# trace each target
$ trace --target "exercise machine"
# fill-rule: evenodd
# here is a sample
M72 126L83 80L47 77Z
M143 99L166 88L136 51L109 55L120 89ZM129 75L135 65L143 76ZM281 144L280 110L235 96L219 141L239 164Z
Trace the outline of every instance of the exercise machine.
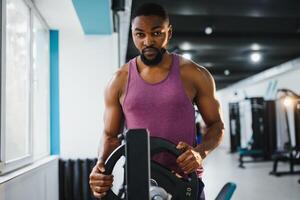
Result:
M131 200L197 200L198 196L198 193L201 193L204 185L198 185L203 184L198 178L195 172L183 177L180 177L161 164L150 158L162 152L167 152L177 157L183 152L175 147L176 145L164 139L156 137L149 137L149 132L144 129L134 129L128 131L121 137L123 140L123 144L113 151L106 161L105 164L105 174L111 174L118 160L123 156L125 156L125 163L124 170L125 174L124 179L124 184L117 194L112 191L112 189L108 191L106 196L101 199L106 200L120 200L122 199ZM229 183L223 187L216 200L226 200L230 199L236 187L235 183Z
M274 101L266 101L261 97L251 97L239 102L240 129L241 137L241 145L238 149L239 155L239 167L245 168L244 163L249 162L265 161L270 160L274 151L276 147L275 142L276 144L275 138L276 132L274 132L275 128L274 120L275 118L274 111L275 113L275 106ZM249 157L252 159L244 160L245 157Z
M230 153L233 153L237 151L241 144L241 140L240 125L240 120L239 107L239 103L237 102L233 102L235 103L229 103L229 115L230 125Z
M175 145L163 139L152 137L150 140L148 131L143 129L137 129L135 130L129 130L124 136L124 144L120 146L110 155L105 164L106 174L111 174L115 164L121 156L125 155L126 159L125 164L125 184L121 190L125 195L125 199L136 200L146 199L153 200L168 200L172 199L185 200L196 200L198 193L203 191L198 191L198 179L195 171L184 178L180 178L165 167L154 161L151 161L151 168L150 165L150 156L166 151L176 156L176 157L180 155L181 151L177 149ZM103 199L106 200L120 200L123 195L113 193L111 189Z
M277 93L278 99L277 98L278 104L277 108L278 110L278 119L276 120L281 121L278 127L278 140L277 144L278 148L277 152L273 156L273 170L269 173L272 175L279 176L283 175L296 174L300 174L300 171L295 171L294 166L300 164L300 96L291 90L287 89L279 89ZM278 162L289 162L289 171L278 171ZM280 119L280 109L282 109L283 114Z

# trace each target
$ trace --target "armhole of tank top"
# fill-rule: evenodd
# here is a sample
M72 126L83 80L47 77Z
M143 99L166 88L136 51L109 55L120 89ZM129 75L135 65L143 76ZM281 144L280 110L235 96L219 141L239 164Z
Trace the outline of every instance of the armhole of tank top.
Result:
M126 83L125 90L124 98L122 104L122 109L124 109L124 107L126 100L129 86L130 82L131 74L132 67L134 60L132 59L131 61L130 59L128 71L128 75Z
M182 78L181 79L180 66L180 61L181 57L179 55L175 54L174 55L175 59L175 62L178 62L173 64L176 64L174 65L176 69L175 68L176 72L175 72L176 74L178 79L178 83L179 87L181 87L182 94L186 100L186 101L190 103L191 107L195 113L194 103L190 101L190 100L185 90ZM193 129L193 134L192 145L195 146L196 142L196 118L194 114L193 118L194 122Z
M177 59L177 67L176 71L178 72L176 72L178 75L178 80L180 88L181 86L182 95L184 95L187 101L194 107L194 103L190 101L189 97L185 90L185 89L181 75L180 70L180 56L178 55L176 55Z
M180 66L180 61L181 57L179 55L175 55L177 56L177 70L179 82L180 88L181 86L182 96L183 94L185 98L191 105L191 107L195 113L195 109L194 105L195 106L193 101L190 101L188 94L186 93L182 78L181 79ZM195 147L197 145L196 136L196 118L194 114L193 118L194 122L193 129L193 137L195 138L191 140L193 140L193 144L191 144Z

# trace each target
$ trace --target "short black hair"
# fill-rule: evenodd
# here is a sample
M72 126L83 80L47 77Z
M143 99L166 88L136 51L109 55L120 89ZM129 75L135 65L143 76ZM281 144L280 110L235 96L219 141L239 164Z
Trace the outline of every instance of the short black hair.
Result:
M161 5L154 3L145 3L139 6L132 12L131 21L135 19L136 17L141 16L148 16L152 15L161 17L164 20L169 20L169 18L168 14L165 9Z

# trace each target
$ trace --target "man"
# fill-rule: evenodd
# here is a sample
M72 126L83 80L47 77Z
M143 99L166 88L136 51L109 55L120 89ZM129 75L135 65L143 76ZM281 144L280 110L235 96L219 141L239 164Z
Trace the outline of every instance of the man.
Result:
M157 159L176 171L177 167L187 174L195 171L201 179L202 167L202 162L209 152L210 152L219 145L223 136L224 129L222 120L220 114L220 107L215 95L215 85L212 77L207 70L184 58L166 51L169 41L172 36L172 28L165 10L159 5L151 3L147 3L139 7L133 14L131 24L132 37L136 47L139 51L140 55L133 59L118 70L106 88L105 97L104 127L102 151L99 156L98 164L93 168L90 177L90 185L95 197L103 197L112 185L113 179L112 175L104 175L104 163L112 151L121 144L117 137L121 130L124 119L126 129L139 128L147 128L150 132L151 136L157 136L165 138L177 144L177 149L181 149L185 152L174 161L170 161L166 155L162 155ZM195 140L195 115L194 104L197 106L208 128L207 132L204 136L201 144L196 145ZM203 195L199 195L199 199L204 199ZM198 184L202 186L201 192L203 188L203 184Z

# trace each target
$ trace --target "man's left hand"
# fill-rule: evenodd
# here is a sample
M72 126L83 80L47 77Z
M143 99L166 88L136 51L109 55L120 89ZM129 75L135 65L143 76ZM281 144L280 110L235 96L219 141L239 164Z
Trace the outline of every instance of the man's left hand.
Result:
M183 142L179 142L177 146L175 147L178 149L180 149L184 151L177 159L177 163L184 173L188 174L194 171L201 166L202 166L202 159L199 152L197 152L194 148Z

